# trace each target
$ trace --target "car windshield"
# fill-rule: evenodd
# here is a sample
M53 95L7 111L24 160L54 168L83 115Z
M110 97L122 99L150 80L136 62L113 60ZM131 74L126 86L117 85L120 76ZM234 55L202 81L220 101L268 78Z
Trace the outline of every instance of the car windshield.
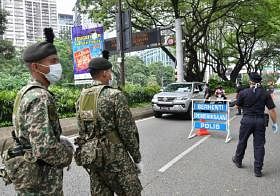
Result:
M164 92L191 92L192 86L192 84L169 84L169 86L168 84L164 90Z

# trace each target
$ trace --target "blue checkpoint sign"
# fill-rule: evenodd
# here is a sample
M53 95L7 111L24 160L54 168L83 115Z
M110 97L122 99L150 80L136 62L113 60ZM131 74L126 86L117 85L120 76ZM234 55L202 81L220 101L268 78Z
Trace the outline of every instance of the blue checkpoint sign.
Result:
M194 124L194 128L198 129L200 128L204 128L210 130L223 131L227 131L227 127L226 124L221 123L209 122L199 122L195 121Z
M198 112L194 112L193 119L202 119L207 120L222 121L227 121L227 114L225 113L208 113Z
M193 108L194 111L202 110L213 111L227 112L227 104L212 104L206 103L208 104L204 103L194 103Z

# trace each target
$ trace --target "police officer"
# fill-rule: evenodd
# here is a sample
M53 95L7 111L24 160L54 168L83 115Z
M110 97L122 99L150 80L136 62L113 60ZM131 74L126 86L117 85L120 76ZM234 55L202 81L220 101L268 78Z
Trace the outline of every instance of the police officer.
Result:
M106 58L95 58L90 61L89 66L90 73L94 81L92 87L83 90L77 104L77 114L79 129L79 138L76 143L79 146L75 154L75 159L78 165L82 165L88 172L90 176L90 187L92 195L109 196L113 196L114 194L126 196L137 196L141 195L142 186L138 177L140 170L139 164L141 160L141 156L139 146L139 137L137 128L135 122L132 117L126 98L120 90L114 89L109 86L112 76L112 65ZM79 160L85 160L79 163L76 158L80 156ZM77 154L80 148L81 155ZM85 143L77 142L85 140ZM93 146L90 149L86 146ZM88 155L83 156L83 152ZM85 159L91 159L89 161Z
M45 28L44 31L46 41L36 43L26 48L23 53L23 59L28 68L31 75L32 79L28 84L19 91L15 101L13 113L14 137L17 142L17 148L9 148L4 159L5 169L14 185L18 195L52 195L56 196L63 195L63 168L70 164L73 156L73 148L67 140L59 138L62 132L58 117L53 94L47 90L49 85L58 81L61 77L62 70L56 48L53 44L54 34L52 28Z
M242 163L247 145L248 138L252 133L254 138L253 142L254 150L254 159L255 157L254 166L255 177L261 177L262 175L263 162L265 153L264 145L265 143L265 132L266 128L265 121L265 116L264 112L265 110L265 106L268 108L270 116L273 122L272 128L274 132L278 132L278 127L276 122L277 118L275 107L275 105L271 97L265 90L261 85L261 76L257 73L252 73L249 75L250 81L250 88L245 89L241 91L238 97L236 105L243 108L243 118L241 119L241 123L239 135L239 139L235 155L232 160L237 167L240 168L242 167Z

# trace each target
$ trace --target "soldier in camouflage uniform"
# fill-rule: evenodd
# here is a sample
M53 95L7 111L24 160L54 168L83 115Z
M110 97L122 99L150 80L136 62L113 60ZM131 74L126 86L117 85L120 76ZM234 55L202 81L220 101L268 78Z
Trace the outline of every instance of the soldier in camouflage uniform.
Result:
M58 196L63 195L63 168L70 165L73 155L73 147L64 139L60 139L61 129L55 105L53 94L47 90L50 83L54 83L60 79L62 70L55 46L53 44L54 35L51 27L44 30L47 41L37 43L30 46L23 52L23 58L32 76L32 81L19 92L15 101L13 115L13 120L15 137L23 148L25 153L21 156L9 157L9 152L5 159L5 164L7 172L14 185L18 195L53 195Z
M140 170L139 164L141 160L141 156L139 148L139 137L137 128L135 122L132 117L126 98L122 92L108 86L112 77L112 64L107 60L103 58L95 58L90 61L89 68L91 75L94 81L92 87L83 90L77 104L77 114L79 129L79 135L78 139L83 139L87 142L97 139L100 143L100 148L98 145L91 148L85 158L86 159L95 154L95 161L87 165L76 161L78 165L82 165L88 172L90 176L90 181L91 195L98 196L113 196L115 192L119 196L137 196L141 195L142 186L138 177ZM93 101L86 102L87 98ZM78 148L75 154L75 158Z

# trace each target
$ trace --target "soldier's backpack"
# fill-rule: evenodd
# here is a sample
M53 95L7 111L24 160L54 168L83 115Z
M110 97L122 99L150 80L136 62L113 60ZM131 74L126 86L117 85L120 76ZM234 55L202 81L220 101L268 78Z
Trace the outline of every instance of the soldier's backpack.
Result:
M16 130L18 134L18 122L15 117L17 114L21 100L24 94L29 90L33 88L42 88L41 86L33 85L28 85L19 92L15 100L13 114L13 121L16 129L12 131L12 136L14 140L14 144L6 149L6 140L3 144L1 151L2 165L3 163L4 167L0 169L0 175L3 179L6 185L12 183L15 185L15 189L18 190L24 189L24 190L28 189L32 190L34 189L38 189L41 181L42 175L43 175L40 167L38 164L37 159L32 155L31 150L31 146L24 146L20 144L19 138L16 137Z
M102 89L107 86L102 85L82 90L80 98L78 104L79 109L77 112L77 117L80 122L80 137L75 139L75 145L79 145L75 152L74 158L78 166L82 166L86 168L94 167L98 168L103 166L105 159L106 163L113 161L108 159L112 156L109 156L111 148L111 144L117 144L121 142L116 131L111 132L107 134L102 134L99 129L98 123L100 118L99 119L99 115L97 105L98 98L102 90ZM90 130L88 130L90 126Z

